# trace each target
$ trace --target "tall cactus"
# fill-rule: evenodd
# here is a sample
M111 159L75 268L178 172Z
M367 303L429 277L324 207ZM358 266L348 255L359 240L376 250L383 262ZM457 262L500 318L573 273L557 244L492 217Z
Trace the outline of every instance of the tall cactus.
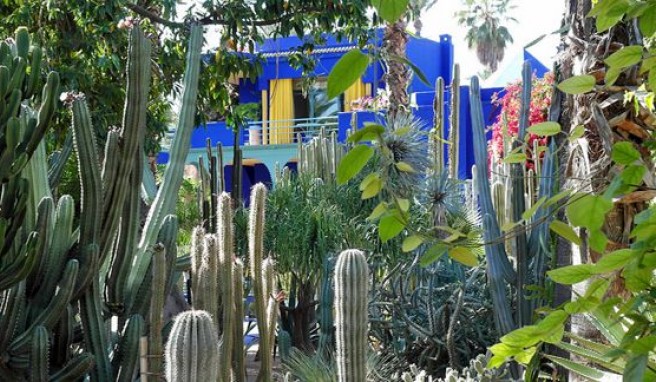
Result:
M164 201L154 203L150 212L151 216L139 248L140 187L143 170L143 138L151 72L150 42L136 22L130 33L126 75L127 83L124 115L121 128L109 131L104 157L96 150L95 133L83 93L68 93L64 99L73 113L73 141L77 152L82 189L81 214L74 217L74 203L70 197L62 195L56 209L51 196L43 138L57 103L58 75L50 73L44 87L40 82L42 74L42 50L35 46L30 47L29 35L24 28L17 30L15 49L6 42L0 43L0 95L3 99L0 114L0 249L0 353L11 354L8 362L0 362L0 376L21 380L30 377L27 359L31 343L41 342L44 328L57 354L41 360L49 379L79 380L88 375L96 381L132 380L136 367L130 355L145 325L137 323L149 312L153 263L151 256L153 245L161 241L166 248L166 268L163 295L170 289L172 264L176 257L175 242L177 223ZM201 26L192 27L179 134L189 137L193 124L202 35ZM170 201L176 198L182 171L180 165L173 168L160 187L162 198ZM119 318L119 324L130 323L122 333L110 337L107 312ZM184 140L172 150L174 159L185 158L189 146ZM74 333L73 323L79 314L82 325L81 336ZM41 97L33 93L43 87ZM79 231L73 224L80 221Z
M335 269L335 308L336 312L335 323L336 327L337 349L336 357L338 374L338 381L343 382L361 382L366 380L367 370L366 366L368 314L367 308L368 298L368 266L364 253L358 250L346 250L340 254Z
M545 262L549 255L549 224L551 207L539 206L532 217L523 218L525 213L533 204L537 184L537 197L547 199L553 195L557 174L553 141L546 150L542 159L535 162L540 168L539 181L533 171L526 171L523 164L493 163L492 185L488 176L488 158L478 79L473 77L471 89L471 113L473 124L474 152L476 161L473 191L474 199L478 198L483 219L485 250L488 263L488 280L495 309L497 330L502 335L515 328L517 324L525 325L531 323L533 309L540 303L539 299L528 300L526 294L526 285L533 284L544 287ZM529 109L531 89L531 69L527 62L523 69L523 85L518 138L504 142L504 152L522 148L529 121ZM502 235L500 226L506 223L515 223L511 240ZM510 302L507 292L509 283L517 303ZM515 267L510 263L509 258L515 259ZM549 119L553 120L557 117L552 112ZM511 305L518 307L516 311L512 310ZM528 222L537 224L532 226Z
M451 85L451 97L449 123L449 176L453 179L458 179L459 163L459 156L460 138L459 133L460 125L459 121L460 105L460 68L458 64L455 64L453 77Z
M234 314L234 305L243 303L235 300L234 290L243 287L235 283L234 276L234 236L232 220L233 219L232 208L232 201L228 193L222 193L219 198L218 203L218 214L217 218L218 236L218 252L220 264L221 294L223 321L221 326L223 331L222 338L221 380L227 382L232 379L232 371L233 345L235 342L235 334L234 326L240 326L244 318L235 319Z
M263 255L264 249L263 245L265 218L265 206L267 190L265 185L259 183L253 187L251 194L249 225L249 252L250 268L255 298L256 314L258 321L258 330L260 334L260 353L261 365L257 381L268 382L272 381L273 345L273 337L272 333L275 328L275 312L272 312L271 303L275 304L272 294L272 285L273 273L272 266L264 266Z
M204 311L192 310L181 313L176 318L165 349L166 380L170 382L203 381L217 381L219 374L219 340L215 324L210 314Z

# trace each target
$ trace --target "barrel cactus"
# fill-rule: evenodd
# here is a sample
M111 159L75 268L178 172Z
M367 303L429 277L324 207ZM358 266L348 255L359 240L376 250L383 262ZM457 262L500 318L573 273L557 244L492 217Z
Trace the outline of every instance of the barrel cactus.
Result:
M368 300L368 266L364 253L358 250L346 250L340 254L335 269L335 306L336 314L335 321L336 327L337 349L336 357L338 373L338 381L343 382L360 382L366 380L367 372L367 338L368 316L367 306Z
M219 345L219 340L215 324L208 312L197 310L190 310L182 313L176 317L165 351L165 368L166 380L170 382L199 381L217 381L219 374L219 362L220 358Z

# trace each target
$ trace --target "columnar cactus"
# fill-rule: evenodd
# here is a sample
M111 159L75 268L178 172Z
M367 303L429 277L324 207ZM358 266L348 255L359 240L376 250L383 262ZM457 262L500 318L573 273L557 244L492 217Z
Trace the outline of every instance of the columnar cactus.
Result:
M236 259L233 268L234 297L235 307L234 311L233 340L233 350L232 354L233 362L233 367L235 378L235 382L245 382L244 342L243 327L242 323L245 316L244 313L244 266L240 259Z
M440 77L436 80L435 91L435 97L433 107L434 116L433 125L433 129L431 132L429 144L430 144L431 159L432 165L430 169L432 174L441 174L444 167L444 131L445 125L444 116L445 112L444 107L444 79Z
M298 172L308 173L325 181L333 181L336 174L336 170L344 154L344 147L338 142L336 132L331 132L329 136L324 128L322 128L319 137L315 137L305 144L302 143L302 137L299 133L297 136L299 141L298 154L299 158L298 167Z
M242 288L241 284L235 284L234 275L234 241L232 203L230 195L226 193L222 193L219 197L217 222L218 232L218 253L220 264L221 294L223 321L221 326L223 331L222 340L221 381L229 382L232 378L232 374L231 370L232 366L233 346L235 342L235 326L241 327L243 317L236 320L234 316L234 308L235 304L242 304L242 301L235 301L235 297L234 290ZM239 337L243 336L240 332Z
M257 380L268 382L272 381L273 343L273 331L275 327L275 310L270 307L276 303L273 297L273 266L272 262L263 263L263 245L265 220L265 206L267 190L263 184L259 183L252 188L251 195L249 226L249 252L250 268L255 298L256 314L258 321L258 330L260 334L260 353L261 365Z
M218 335L216 331L216 326L209 313L197 310L192 310L181 313L176 318L165 349L166 380L170 382L203 381L217 381L219 374L219 364L220 356Z
M151 72L150 41L136 23L131 31L128 53L126 99L122 127L108 132L104 161L100 161L89 111L82 93L65 93L61 100L70 107L73 116L72 141L75 145L82 187L81 216L75 217L74 201L68 196L62 196L55 210L48 177L43 138L56 106L58 92L58 75L50 73L45 85L40 84L42 74L42 50L36 46L30 47L29 35L23 27L17 31L15 49L6 42L0 43L0 94L4 107L0 123L0 170L0 292L9 300L0 307L0 353L11 354L9 362L1 362L0 374L12 380L43 379L80 380L88 376L97 381L132 380L136 367L129 355L136 342L127 333L142 334L144 325L135 324L115 336L109 336L106 307L110 316L118 316L120 327L138 311L143 318L149 310L152 274L151 255L154 244L163 242L167 250L167 269L162 294L166 295L171 286L172 259L176 252L170 249L178 224L162 212L166 205L155 203L150 214L159 218L150 220L139 248L140 187L143 170L143 140ZM185 91L179 135L191 135L196 95L194 89L200 64L201 27L195 26L192 30L189 67L185 75ZM160 186L160 192L175 200L182 169L179 165ZM50 357L41 356L30 363L39 367L28 370L28 356L35 357L43 352L30 352L30 344L42 343L44 336L50 340L53 353ZM81 318L83 342L74 333L73 324L77 315ZM182 142L172 157L185 158L189 145ZM101 275L101 266L108 264L108 276ZM40 97L34 93L41 87L43 91ZM79 231L73 224L80 221Z
M366 376L368 311L367 307L368 299L368 266L364 253L358 250L345 250L339 256L335 269L335 304L336 318L335 316L337 350L336 358L339 382L361 382L366 380Z
M553 186L557 180L557 173L555 165L554 143L547 147L542 159L534 161L540 170L539 181L533 178L537 173L532 170L528 171L524 168L524 164L493 163L493 171L489 172L488 150L482 111L478 79L474 77L470 88L471 110L476 165L473 180L474 186L473 199L478 199L483 220L485 249L488 266L488 280L495 309L497 328L500 334L504 334L519 325L531 324L531 313L540 303L539 299L528 300L526 296L525 285L532 284L543 286L546 260L550 257L548 247L543 244L549 241L549 223L552 207L540 206L530 218L523 216L534 203L534 197L548 199L554 194ZM525 64L523 70L523 80L522 102L518 139L506 139L503 144L505 153L510 153L513 149L521 151L525 133L529 123L528 115L531 90L531 65ZM518 315L513 315L507 291L508 283L514 289ZM501 226L513 223L514 227L510 239L501 234ZM531 222L541 222L535 226L527 225ZM509 259L514 259L514 268ZM537 148L533 146L533 152L538 152ZM556 118L554 113L550 118Z
M459 133L460 123L459 125L460 89L460 69L458 64L454 65L453 77L451 85L451 97L449 123L449 176L453 179L458 179L459 159L459 148L460 142Z
M163 320L165 300L167 296L165 295L167 269L165 249L163 245L157 245L154 250L152 271L152 288L150 314L149 348L149 373L152 377L153 381L157 381L162 374L163 366L162 331L164 324Z

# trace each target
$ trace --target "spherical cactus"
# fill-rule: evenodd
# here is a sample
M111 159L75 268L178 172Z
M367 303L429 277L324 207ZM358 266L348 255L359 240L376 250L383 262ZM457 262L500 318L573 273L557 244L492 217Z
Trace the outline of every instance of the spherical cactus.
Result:
M183 312L176 317L165 351L166 371L166 381L171 382L200 381L217 381L219 373L218 365L220 360L218 335L216 331L216 326L208 312L196 310Z
M343 382L365 382L367 373L366 366L368 314L367 310L368 294L368 268L366 259L362 251L356 250L346 250L340 254L335 269L335 296L337 351L336 357L338 372L338 381Z

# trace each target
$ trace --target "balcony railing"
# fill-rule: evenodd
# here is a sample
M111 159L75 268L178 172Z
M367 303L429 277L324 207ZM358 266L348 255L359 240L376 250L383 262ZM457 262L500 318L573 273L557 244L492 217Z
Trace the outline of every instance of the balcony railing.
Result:
M338 131L338 116L331 116L329 117L324 117L284 120L254 121L250 122L244 132L244 143L248 145L264 145L287 144L297 143L299 135L304 143L319 135L323 127L327 134Z

